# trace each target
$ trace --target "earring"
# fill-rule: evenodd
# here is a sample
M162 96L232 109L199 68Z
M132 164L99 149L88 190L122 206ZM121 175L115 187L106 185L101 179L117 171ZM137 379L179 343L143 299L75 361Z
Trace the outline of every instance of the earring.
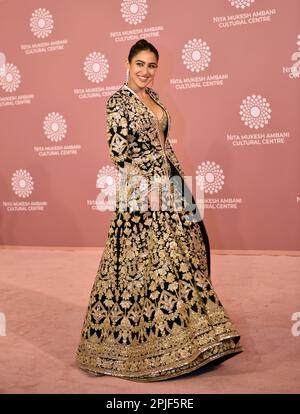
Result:
M125 79L125 83L129 82L128 81L129 75L129 68L127 68L126 73Z

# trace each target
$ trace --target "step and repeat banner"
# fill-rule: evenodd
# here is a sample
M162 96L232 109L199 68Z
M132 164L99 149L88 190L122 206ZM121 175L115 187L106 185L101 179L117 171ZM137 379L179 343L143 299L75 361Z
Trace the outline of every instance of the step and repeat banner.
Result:
M126 61L131 46L142 37L157 47L160 57L153 87L171 114L169 139L187 177L192 177L193 193L198 179L203 177L204 199L204 219L213 249L299 250L300 174L300 0L188 0L184 2L171 0L0 0L0 188L1 198L0 221L0 245L81 246L104 246L113 211L105 208L106 202L115 192L115 179L118 172L110 160L106 137L106 101L111 94L122 86L126 78Z

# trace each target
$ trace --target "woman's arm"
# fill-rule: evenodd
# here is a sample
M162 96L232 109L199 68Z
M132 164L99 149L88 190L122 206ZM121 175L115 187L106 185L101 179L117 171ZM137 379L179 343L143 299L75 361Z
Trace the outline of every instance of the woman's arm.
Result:
M123 100L121 96L116 95L109 98L106 104L106 124L107 140L109 148L110 157L113 163L118 167L124 168L126 163L131 163L132 161L128 154L128 123L126 111L126 107Z

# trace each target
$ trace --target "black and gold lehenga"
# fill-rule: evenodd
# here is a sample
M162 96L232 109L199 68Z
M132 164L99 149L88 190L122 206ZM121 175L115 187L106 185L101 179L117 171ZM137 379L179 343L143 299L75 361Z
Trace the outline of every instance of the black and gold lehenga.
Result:
M242 352L239 334L222 305L212 285L210 271L210 247L203 220L191 220L191 211L187 208L177 209L174 203L166 210L120 209L118 189L117 202L107 239L91 294L76 356L76 361L80 368L95 375L105 374L135 381L157 381L167 379L191 372L209 363L215 364ZM155 175L172 177L177 176L181 177L180 191L186 194L189 190L184 181L182 168L169 142L170 115L153 88L146 88L148 94L164 111L164 117L160 122L155 115L125 83L124 85L107 100L107 138L112 162L133 176L139 174L148 180ZM179 187L175 185L170 197L174 201L174 194L178 194ZM165 138L164 146L159 138L162 132ZM127 186L131 195L135 192Z

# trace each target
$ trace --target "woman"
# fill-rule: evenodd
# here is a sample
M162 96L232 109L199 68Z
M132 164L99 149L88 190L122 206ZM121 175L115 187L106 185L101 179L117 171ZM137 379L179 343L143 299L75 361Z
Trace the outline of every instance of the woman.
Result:
M92 291L82 331L76 359L81 368L95 375L105 374L136 381L157 381L172 378L195 370L209 363L217 363L242 352L239 334L225 311L212 286L210 276L210 248L204 225L197 208L191 211L187 206L192 195L184 181L184 173L169 143L170 117L158 94L149 85L154 79L158 66L159 55L155 47L142 38L130 50L127 65L127 81L107 100L107 138L112 162L122 171L120 183L117 190L116 207ZM169 180L168 193L163 190L166 176Z

